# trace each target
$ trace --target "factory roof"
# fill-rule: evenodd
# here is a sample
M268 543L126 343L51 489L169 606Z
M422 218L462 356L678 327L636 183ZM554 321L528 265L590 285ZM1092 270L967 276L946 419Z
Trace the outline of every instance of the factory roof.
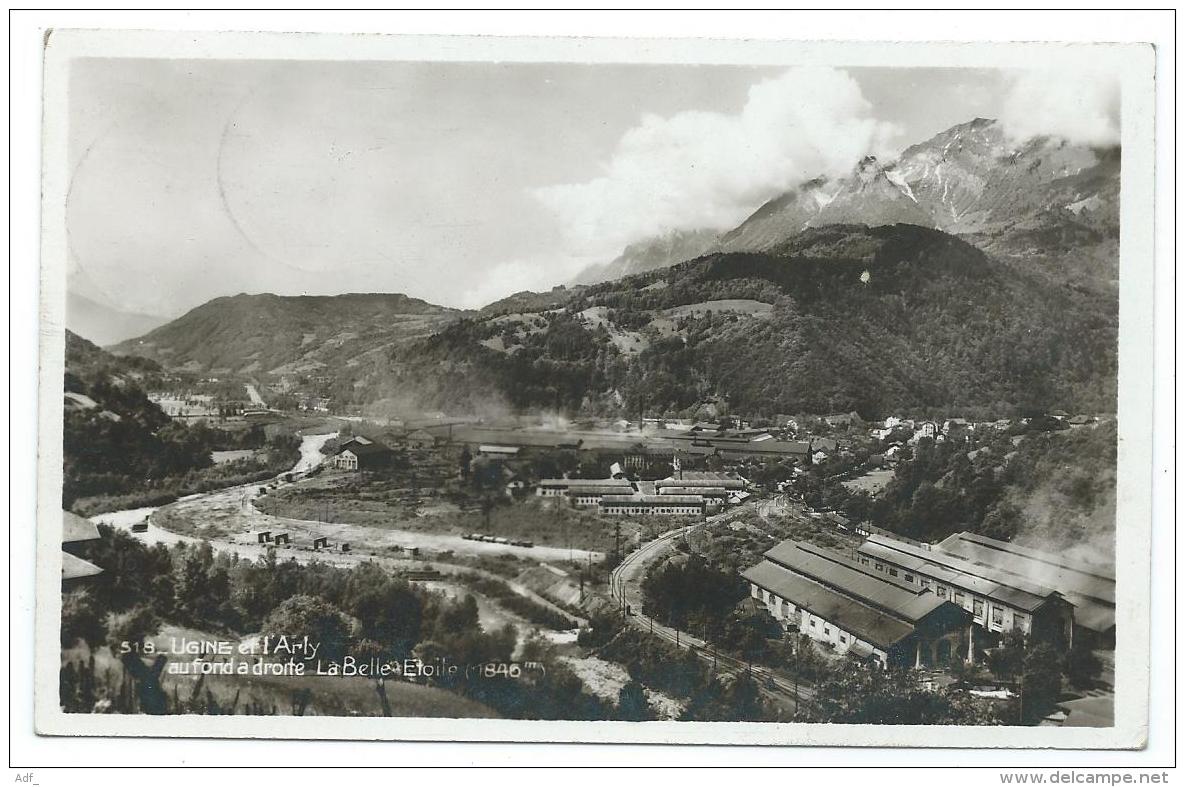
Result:
M100 535L96 526L93 522L71 512L63 510L62 542L66 543L87 541L99 539Z
M747 485L745 479L724 477L707 479L685 477L681 479L669 478L656 481L655 486L660 487L696 487L742 489Z
M694 495L604 495L601 500L602 504L611 504L626 505L630 504L651 505L666 505L677 504L700 505L704 502L702 496Z
M831 589L767 560L745 570L741 575L747 580L834 624L861 639L886 649L910 635L914 630L913 626L893 616Z
M87 561L66 552L61 552L62 558L61 576L62 580L71 580L98 575L102 573L102 569Z
M539 482L539 486L552 487L574 488L589 487L601 487L632 488L631 482L626 479L614 479L610 478L600 479L590 479L576 478L572 479L562 478L560 479L544 479Z
M656 484L659 489L659 495L666 496L684 494L708 496L725 496L729 493L724 487L710 486L665 486L660 483Z
M1112 569L1069 559L1061 555L1049 553L970 533L964 532L950 536L935 546L936 550L963 558L979 566L993 567L1011 576L1052 587L1060 592L1075 605L1075 623L1093 630L1104 631L1115 625L1115 584Z
M949 602L931 593L890 583L850 565L842 557L800 548L800 543L793 541L784 541L765 553L767 559L834 590L910 623L915 623Z
M584 485L580 485L569 490L572 495L583 496L596 495L629 496L629 487L625 487L620 485L604 485L600 486Z
M1058 592L991 567L981 566L940 551L933 551L879 535L873 535L859 547L859 552L886 561L972 593L1000 601L1018 609L1031 612L1039 608L1052 596L1058 596Z

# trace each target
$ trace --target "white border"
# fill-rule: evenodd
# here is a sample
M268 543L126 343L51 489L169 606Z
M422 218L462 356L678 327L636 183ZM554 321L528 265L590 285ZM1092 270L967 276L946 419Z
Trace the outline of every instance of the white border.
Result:
M1130 257L1138 248L1130 244L1141 242L1141 237L1132 242L1129 238L1136 224L1129 224L1129 213L1136 204L1128 175L1134 171L1134 163L1140 159L1133 150L1131 120L1133 116L1131 102L1141 92L1128 89L1125 84L1124 129L1124 271L1125 275L1121 311L1124 326L1121 337L1121 382L1124 398L1121 414L1125 440L1122 456L1123 468L1128 469L1132 460L1146 460L1150 452L1150 447L1144 437L1151 434L1150 379L1148 367L1138 368L1132 362L1133 347L1137 357L1143 357L1148 344L1148 330L1151 324L1151 314L1148 306L1151 302L1151 236L1150 183L1146 177L1136 185L1145 188L1147 199L1143 205L1142 218L1147 232L1142 237L1144 248L1140 259L1144 262L1140 266L1143 281L1129 287ZM574 43L578 59L583 61L604 60L643 60L647 62L736 62L787 63L786 50L791 46L796 50L793 62L818 62L839 51L843 57L826 61L846 65L885 63L884 48L874 44L863 44L858 46L827 44L792 45L782 44L753 44L745 48L753 52L752 58L737 59L734 54L723 54L722 50L736 47L734 42L640 42L641 53L636 57L622 57L621 43L586 40ZM952 45L930 46L913 45L893 52L891 62L895 65L908 64L977 65L999 65L1003 62L1017 62L1014 58L1021 58L1020 62L1032 64L1033 58L1055 53L1058 61L1068 65L1073 62L1070 50L1038 45L1022 45L989 51L989 47ZM1144 129L1137 128L1142 138L1147 139L1144 134L1150 133L1151 118L1147 112L1151 105L1151 84L1146 75L1151 66L1147 51L1144 57L1127 52L1114 66L1116 71L1125 74L1125 83L1139 59L1145 71L1144 95L1135 106L1138 115L1144 119ZM1142 522L1149 521L1146 496L1147 479L1142 480L1129 478L1121 479L1121 505L1125 506L1130 502L1138 503L1140 498L1144 498L1144 511L1123 508L1120 521L1125 521L1124 515L1137 514L1131 519ZM529 42L516 42L521 46L525 44L530 51L523 57L509 58L500 52L502 59L555 60L574 59L571 48L566 58L561 51L568 42L534 40ZM57 421L57 436L50 431L42 431L49 445L60 444L60 399L54 385L44 403L50 406L42 408L42 425L44 430L46 421ZM1138 566L1147 562L1146 539L1143 550L1130 548L1133 541L1121 538L1120 561L1120 574L1123 587L1134 587L1122 579L1125 565L1134 562ZM307 56L307 53L295 52L290 43L301 42L295 49L309 42L311 38L287 39L282 47L278 37L269 37L265 45L269 56ZM483 49L489 53L491 44L499 47L508 42L496 42L484 39L474 42L466 42L467 47L462 56L458 56L454 45L460 42L453 40L441 42L451 49L452 59L478 59L476 52ZM45 346L42 371L49 379L60 381L60 347ZM376 44L390 44L390 40L363 37L351 39L348 43L352 50L366 52L364 56L378 58L383 56ZM1120 607L1125 632L1133 632L1124 615L1136 612L1137 618L1145 617L1137 614L1147 596L1137 598L1121 594ZM164 36L169 40L166 52L155 48L156 53L176 56L187 51L186 43L200 44L193 36ZM418 58L429 56L417 47L431 44L425 39L403 39L397 56ZM60 312L51 301L56 287L60 298L60 287L47 278L45 285L45 301L47 325L56 317L60 318ZM227 41L232 48L239 47L240 54L261 55L262 50L251 48L246 36L231 36ZM608 736L618 734L608 728L624 726L612 723L599 723L591 727L605 735L579 735L580 740L604 740ZM860 739L855 741L852 731L839 727L827 727L827 731L840 734L837 742L870 744L878 741ZM1136 676L1136 683L1126 684L1124 690L1146 695L1147 669L1142 669L1143 677ZM1067 733L1071 730L1024 730L1027 745L1051 745L1031 738L1033 732ZM546 736L571 734L564 727L577 723L547 723L553 730ZM51 209L50 202L50 172L47 168L46 227L50 226ZM115 37L119 39L113 43L119 53L126 54L130 51L128 37ZM985 740L984 729L969 730L975 734L974 745L991 745L993 741ZM57 587L56 549L47 549L40 550L43 555L53 551L55 558L50 576L53 580L49 586ZM1096 65L1105 58L1104 51L1093 47L1089 58ZM457 722L449 721L446 738L462 737L456 728ZM1144 157L1149 173L1152 153L1151 144L1145 144ZM267 734L288 734L288 730L279 730L274 722L267 725ZM1129 393L1140 397L1139 408L1129 410ZM800 739L804 742L829 742L835 739L825 736ZM892 732L892 729L861 727L856 732ZM1125 725L1124 708L1120 707L1116 718L1120 725ZM714 742L722 742L721 735L711 729L710 736ZM943 734L944 745L961 745L949 740L950 736ZM48 136L46 141L47 163L51 163L48 152L52 150ZM53 249L52 238L46 237L46 252ZM206 53L212 51L206 39L200 45ZM326 42L322 39L313 43L311 51L318 51L318 46ZM47 541L49 547L55 547L55 540L52 536L46 540L42 531L43 540ZM677 731L687 730L688 724L675 723ZM1139 730L1134 730L1136 736L1128 739L1128 745L1139 739ZM637 725L623 725L632 733L637 733ZM56 641L56 614L54 614L54 631L50 639ZM1099 745L1088 740L1071 745ZM679 734L674 740L687 740L691 737ZM767 729L772 725L743 725ZM630 734L627 739L640 740L639 735ZM418 734L433 735L435 731L425 730ZM47 71L47 78L52 89L52 75ZM1128 435L1139 435L1141 439L1130 440ZM317 56L325 57L330 55L321 50ZM54 479L42 475L43 483ZM335 720L335 724L342 721L352 722L361 720ZM154 732L159 733L159 725L154 725ZM934 745L935 741L927 739L926 744ZM876 58L878 48L881 53L881 59ZM1009 732L997 729L986 732ZM391 724L383 720L377 720L385 725ZM886 743L901 742L884 739ZM51 444L47 439L58 438ZM147 51L154 51L150 43ZM42 333L47 338L54 334ZM49 510L56 511L56 506L51 506ZM110 733L109 727L101 732ZM741 740L754 741L753 737ZM86 50L98 54L95 49ZM219 50L219 56L227 56ZM41 564L40 569L44 571L46 567ZM1078 732L1101 732L1097 731L1073 731ZM507 722L496 722L498 726ZM55 43L63 40L57 37ZM591 733L594 729L584 729ZM915 733L913 743L918 737ZM1144 636L1146 641L1146 626Z

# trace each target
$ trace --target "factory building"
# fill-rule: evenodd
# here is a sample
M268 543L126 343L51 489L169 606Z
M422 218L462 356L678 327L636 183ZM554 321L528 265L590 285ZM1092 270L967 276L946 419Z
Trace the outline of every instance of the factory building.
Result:
M661 490L666 487L685 488L720 488L730 491L747 489L748 483L746 479L725 473L701 471L681 471L675 476L654 482L656 489Z
M952 535L935 545L934 550L958 557L979 565L992 567L1008 575L1053 588L1059 592L1073 605L1074 640L1095 647L1115 647L1115 578L1113 569L1057 554L1037 550L967 532Z
M750 591L788 631L800 633L831 646L836 651L885 667L889 665L922 667L947 665L955 660L972 660L977 646L969 614L935 593L878 575L847 556L805 542L785 541L765 553L765 560L741 573L750 585Z
M1042 639L1061 642L1066 648L1072 645L1074 606L1057 591L994 565L976 563L941 550L918 546L880 535L871 535L857 550L858 563L891 579L897 579L918 588L932 591L937 597L950 600L971 614L974 622L987 631L997 635L1013 630Z
M699 516L705 512L705 499L698 495L664 495L620 494L602 496L599 501L600 513L608 515L654 515Z
M570 497L579 494L585 490L596 489L612 489L614 494L631 494L634 490L632 483L626 479L572 479L563 478L559 479L542 479L537 486L537 495L547 497Z

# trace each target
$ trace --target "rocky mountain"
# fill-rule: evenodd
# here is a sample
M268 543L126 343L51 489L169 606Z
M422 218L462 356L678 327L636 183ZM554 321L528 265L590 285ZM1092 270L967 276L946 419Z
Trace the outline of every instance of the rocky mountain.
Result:
M841 184L832 182L823 176L806 182L766 203L740 225L721 236L715 251L765 251L782 242L791 235L806 230L822 209L833 199Z
M111 349L118 354L133 354L152 359L172 369L204 373L253 375L316 374L321 370L364 369L385 352L402 343L425 337L443 328L464 313L400 294L350 294L335 296L240 295L214 299L137 339L125 341Z
M714 246L719 234L711 230L695 230L691 231L674 231L630 245L616 259L604 264L591 266L582 271L572 282L577 285L599 283L672 265L698 256Z
M865 157L846 176L835 179L819 177L803 183L766 202L736 228L720 234L712 230L672 233L631 245L614 261L584 270L577 283L598 283L692 259L708 252L764 252L811 227L855 223L876 226L903 223L938 229L962 236L989 252L1066 277L1076 277L1111 284L1118 279L1119 148L1098 149L1047 136L1020 142L1010 139L998 121L979 118L946 130L925 141L906 148L894 162Z
M833 225L801 231L761 253L713 253L667 268L595 285L573 295L560 309L462 319L435 335L393 350L386 382L423 406L457 412L497 400L507 408L613 413L680 412L709 397L720 397L745 414L858 411L869 417L928 410L999 415L1035 410L1108 411L1114 409L1117 320L1113 300L1105 294L1005 264L952 234L913 225Z
M840 223L886 224L906 223L935 228L967 238L986 250L1015 260L1034 260L1054 274L1065 276L1085 274L1088 279L1110 281L1117 279L1118 211L1120 156L1118 148L1096 149L1045 136L1018 143L1009 139L999 122L979 118L947 130L926 141L905 149L895 162L880 162L870 156L859 162L850 175L830 185L815 179L769 201L736 229L721 238L720 251L765 251L807 228Z

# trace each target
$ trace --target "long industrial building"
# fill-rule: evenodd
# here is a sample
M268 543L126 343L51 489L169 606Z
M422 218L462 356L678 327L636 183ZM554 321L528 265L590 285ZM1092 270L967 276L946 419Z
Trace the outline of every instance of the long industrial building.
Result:
M803 542L785 541L765 553L765 560L741 574L750 583L751 595L765 604L770 612L787 630L800 632L839 651L882 665L921 666L945 665L956 659L972 660L977 647L970 615L951 601L924 589L879 573L840 553Z
M934 546L935 550L959 557L981 566L992 567L1008 575L1056 589L1074 606L1073 615L1075 639L1085 638L1086 643L1098 647L1114 647L1115 627L1115 578L1113 569L1051 553L1029 548L967 532L961 532L948 537Z
M871 535L857 550L857 562L891 579L896 579L919 589L930 590L939 598L948 599L971 614L974 622L987 631L998 634L1014 630L1042 639L1059 640L1067 647L1073 642L1074 605L1056 590L996 565L977 563L941 549L918 546L880 535Z
M632 495L605 495L600 498L599 505L600 513L608 515L654 515L697 516L705 513L706 505L705 498L699 495L654 495L634 494Z

